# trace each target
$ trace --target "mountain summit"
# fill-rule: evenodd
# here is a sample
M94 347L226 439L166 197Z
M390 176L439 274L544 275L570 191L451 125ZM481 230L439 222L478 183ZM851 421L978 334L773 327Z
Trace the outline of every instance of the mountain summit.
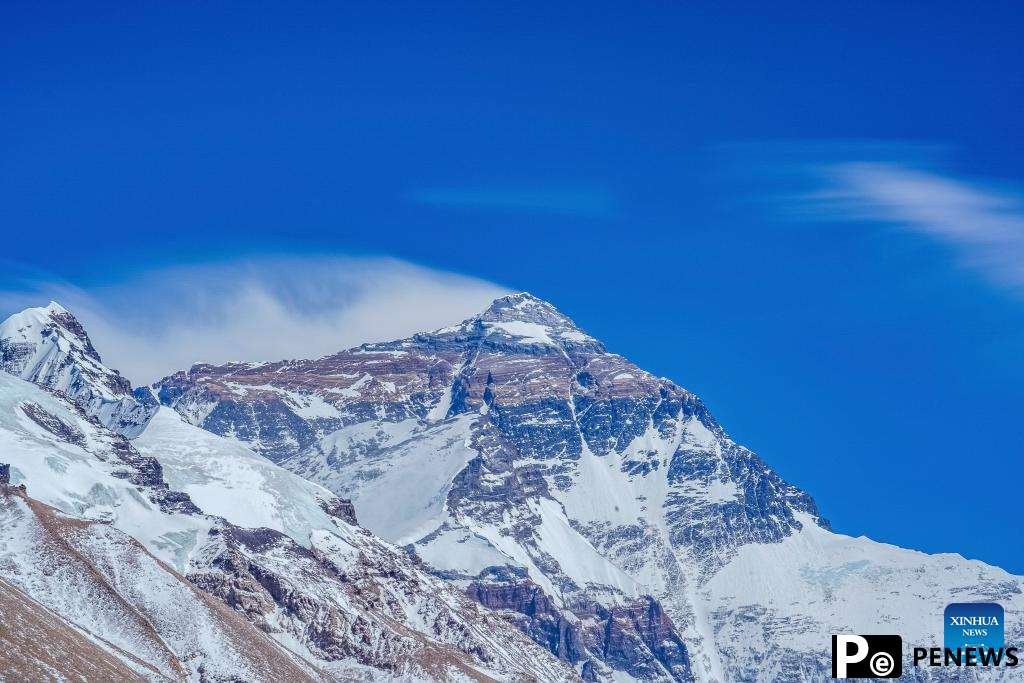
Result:
M551 304L528 293L524 292L496 299L485 311L465 321L459 326L436 331L435 335L443 336L456 331L473 336L493 336L510 344L533 345L579 350L585 347L594 352L602 352L606 349L602 344L580 330L571 319Z
M57 379L63 366L87 363L97 376L103 377L102 389L111 396L129 394L127 383L114 372L103 367L101 359L83 327L73 314L56 302L52 301L46 307L30 308L9 317L0 326L0 352L4 371L33 381L56 382L57 387L69 387L71 383L63 383Z
M551 304L526 292L497 298L486 310L471 319L486 324L499 324L518 323L538 325L554 331L566 331L582 334L571 319Z

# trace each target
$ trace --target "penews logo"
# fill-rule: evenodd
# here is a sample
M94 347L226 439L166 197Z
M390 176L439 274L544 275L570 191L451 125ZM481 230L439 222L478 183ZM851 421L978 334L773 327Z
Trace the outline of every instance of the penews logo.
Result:
M1003 607L996 603L952 603L945 608L943 626L943 647L912 647L912 667L1016 667L1019 663L1016 647L1005 648ZM832 635L832 678L899 678L902 674L902 638L897 635Z
M902 638L897 635L832 635L832 678L899 678L902 673Z

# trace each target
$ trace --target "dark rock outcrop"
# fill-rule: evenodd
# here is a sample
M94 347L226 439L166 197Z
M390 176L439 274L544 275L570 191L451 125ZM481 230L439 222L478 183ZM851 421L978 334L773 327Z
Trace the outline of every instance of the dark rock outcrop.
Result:
M351 500L339 498L332 498L332 499L319 501L321 507L326 514L339 519L354 526L358 526L355 508Z
M509 617L523 631L558 657L575 667L580 665L584 681L599 681L598 672L605 667L625 672L639 680L670 680L686 683L693 681L689 657L682 639L671 620L657 601L645 596L624 605L607 608L596 602L567 609L561 608L538 586L527 579L506 581L474 581L466 589L468 595L487 607L512 613Z
M468 595L488 608L513 612L521 616L513 616L512 620L536 642L542 645L560 659L574 666L587 657L587 653L580 641L579 629L575 620L570 620L537 585L527 580L508 583L473 582L466 590Z
M42 428L61 441L80 446L85 446L85 436L78 428L53 415L35 403L25 402L20 407L23 413L30 419Z
M187 577L190 581L244 615L261 630L273 633L286 629L319 659L331 662L353 661L399 677L411 667L430 668L430 663L467 661L514 672L510 680L564 681L575 680L571 671L525 638L498 615L490 613L428 573L418 562L395 552L360 528L348 541L327 538L307 549L279 532L268 529L245 529L222 523L213 529ZM422 621L429 639L408 627L409 611L414 609L416 622ZM492 647L495 637L519 643L503 652ZM493 680L475 673L467 677L473 680ZM532 671L538 678L523 677L523 671Z
M191 514L198 514L202 511L194 504L188 494L171 489L164 477L163 468L157 458L141 455L128 439L118 434L109 434L111 451L117 458L121 467L112 472L113 476L130 481L146 494L151 501L159 505L160 509L165 512L177 512Z

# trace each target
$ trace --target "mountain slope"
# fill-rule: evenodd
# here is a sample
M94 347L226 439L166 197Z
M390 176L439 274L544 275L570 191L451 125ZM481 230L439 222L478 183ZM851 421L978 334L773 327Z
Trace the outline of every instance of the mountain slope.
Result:
M0 579L0 648L4 653L3 669L0 673L0 681L59 681L58 673L72 680L105 681L112 683L143 683L146 679L133 671L123 662L81 633L55 614Z
M477 680L481 681L576 680L572 672L502 619L429 574L406 555L354 525L350 507L324 489L296 477L238 445L181 422L172 412L155 420L155 435L139 442L158 457L141 452L124 437L110 431L59 395L0 373L0 454L10 464L13 485L27 484L31 500L14 487L6 487L0 578L66 621L75 630L94 634L128 665L137 660L154 663L156 669L135 672L155 680L305 680L280 666L296 667L314 680ZM166 478L198 488L217 516L206 514L186 494L169 486ZM175 597L171 606L158 602L164 594ZM264 524L262 528L247 528L232 522ZM264 508L254 520L254 503Z
M0 560L6 582L90 636L97 645L141 677L151 680L270 681L282 680L318 681L311 670L296 663L287 652L228 608L202 592L146 552L139 544L107 525L71 518L26 496L17 489L6 487L0 493L0 525L3 542ZM63 666L57 670L66 676Z
M488 310L462 324L388 343L369 344L320 359L220 366L197 365L153 385L157 398L196 426L247 443L261 455L352 500L363 524L388 540L406 545L438 573L494 608L504 609L526 632L587 675L687 680L691 673L700 681L827 681L828 633L895 631L918 645L941 643L941 611L947 602L998 598L1010 614L1021 614L1021 578L957 556L929 556L831 533L810 496L788 483L750 451L732 441L696 396L610 352L548 303L522 293L497 300ZM679 633L679 647L667 653L643 635L649 628L624 614L637 614L648 594L666 614L669 634ZM618 660L605 634L615 632L634 637L631 660ZM923 602L913 605L892 599L887 581L902 582L901 594ZM957 675L941 670L932 679Z

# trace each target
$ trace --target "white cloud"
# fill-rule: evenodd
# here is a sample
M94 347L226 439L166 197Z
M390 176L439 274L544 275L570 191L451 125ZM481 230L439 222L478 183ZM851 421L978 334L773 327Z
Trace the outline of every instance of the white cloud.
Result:
M823 191L807 196L816 217L885 221L893 223L956 248L965 265L978 269L993 281L1024 296L1024 204L1019 193L993 189L980 182L955 178L896 162L857 162L828 165L822 170L829 186Z
M322 356L369 341L392 339L456 323L486 308L493 299L509 291L486 281L429 269L392 259L341 257L275 257L227 263L169 267L147 271L112 284L81 289L65 282L35 281L30 286L0 293L0 307L9 313L55 299L74 312L86 328L107 365L117 368L136 384L148 383L197 362L258 361Z

